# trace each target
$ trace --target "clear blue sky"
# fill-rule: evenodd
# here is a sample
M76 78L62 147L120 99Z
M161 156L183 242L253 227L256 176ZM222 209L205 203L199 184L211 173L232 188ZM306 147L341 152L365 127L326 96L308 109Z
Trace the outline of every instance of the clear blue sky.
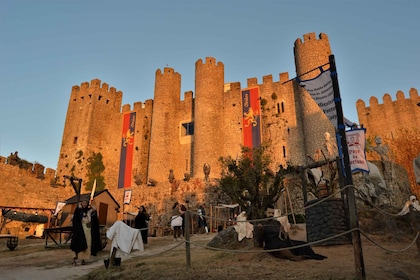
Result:
M128 104L153 98L156 70L169 66L182 75L182 93L194 89L195 61L210 56L225 64L225 82L240 82L244 88L248 78L256 77L260 83L263 76L271 74L276 82L280 72L289 72L290 78L295 76L293 45L295 40L310 32L327 33L336 59L344 116L357 123L356 101L361 98L368 106L370 96L377 96L381 104L384 93L389 93L395 101L397 91L402 90L408 98L409 88L420 89L420 1L388 0L377 1L359 0L335 1L228 0L157 0L151 1L71 0L1 0L0 6L0 155L7 156L18 150L20 158L56 169L68 103L72 86L97 78L123 92L123 103Z

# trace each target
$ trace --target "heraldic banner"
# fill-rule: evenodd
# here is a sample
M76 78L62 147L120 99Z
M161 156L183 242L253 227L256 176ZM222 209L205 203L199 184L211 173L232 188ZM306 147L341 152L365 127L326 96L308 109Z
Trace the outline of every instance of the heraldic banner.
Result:
M136 117L135 111L130 113L125 113L123 117L122 141L121 145L120 164L119 171L118 188L126 188L131 186L132 173L132 169L134 138L134 133Z
M261 125L260 118L261 114L260 109L260 100L259 87L254 88L246 89L242 91L242 106L243 118L242 122L244 147L256 148L261 146Z

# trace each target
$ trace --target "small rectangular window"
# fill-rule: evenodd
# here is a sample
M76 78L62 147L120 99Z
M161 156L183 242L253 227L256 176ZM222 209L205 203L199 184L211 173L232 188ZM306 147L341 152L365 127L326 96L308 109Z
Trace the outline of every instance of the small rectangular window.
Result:
M78 137L74 137L74 139L73 143L76 144L77 144L78 140Z
M181 136L186 136L195 134L194 133L194 123L192 122L188 122L190 123L183 123L182 126Z

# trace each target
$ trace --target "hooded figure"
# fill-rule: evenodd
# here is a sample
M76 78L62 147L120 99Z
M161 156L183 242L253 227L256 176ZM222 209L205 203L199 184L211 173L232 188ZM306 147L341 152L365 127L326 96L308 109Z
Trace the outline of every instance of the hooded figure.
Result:
M78 258L82 260L81 264L84 265L86 264L86 260L90 259L90 255L96 256L97 252L100 251L101 247L99 227L99 222L97 213L96 209L93 205L89 205L88 198L80 202L74 212L72 221L73 229L73 235L71 240L71 244L70 248L75 254L73 260L73 265L77 265L76 261Z

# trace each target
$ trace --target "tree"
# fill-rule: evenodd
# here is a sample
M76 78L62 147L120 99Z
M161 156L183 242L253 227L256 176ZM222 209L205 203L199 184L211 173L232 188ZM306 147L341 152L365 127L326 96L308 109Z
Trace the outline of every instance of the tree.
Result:
M88 177L88 181L86 183L86 190L90 191L93 187L94 182L96 179L96 192L103 190L104 190L106 185L104 180L104 176L101 175L102 173L105 169L102 159L103 158L101 153L93 153L92 156L87 159L88 162L87 167L87 172L86 176Z
M279 169L275 174L269 167L271 160L266 151L266 147L256 148L252 149L245 147L242 150L242 154L241 158L236 160L231 157L220 158L219 161L221 162L223 171L220 181L220 186L223 192L230 197L233 202L239 204L243 210L247 212L249 219L256 219L263 218L265 207L276 203L284 186L283 181L286 175L296 171L295 167L288 165L286 169L279 165Z

